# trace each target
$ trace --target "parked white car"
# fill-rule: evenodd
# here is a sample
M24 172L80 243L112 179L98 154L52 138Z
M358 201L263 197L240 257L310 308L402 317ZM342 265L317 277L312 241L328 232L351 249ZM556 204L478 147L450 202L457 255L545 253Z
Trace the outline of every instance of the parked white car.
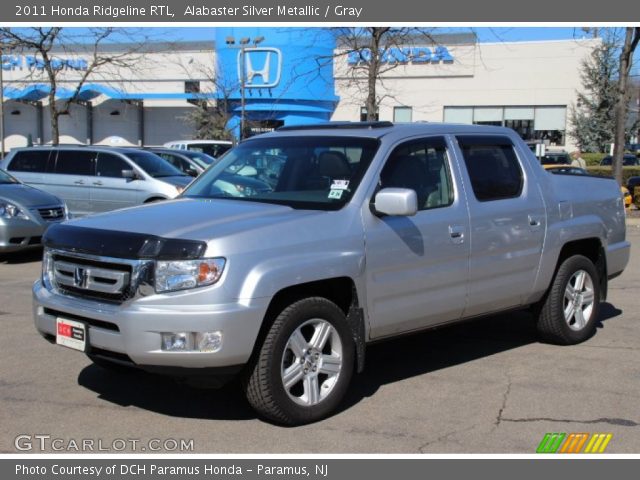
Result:
M190 150L204 153L211 156L216 159L233 147L233 143L231 141L223 140L180 140L178 141L172 141L164 144L165 147L186 150Z

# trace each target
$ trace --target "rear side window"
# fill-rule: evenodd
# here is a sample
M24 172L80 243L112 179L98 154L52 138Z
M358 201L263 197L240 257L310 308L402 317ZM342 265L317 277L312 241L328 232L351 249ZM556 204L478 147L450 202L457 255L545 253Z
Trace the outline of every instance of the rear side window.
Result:
M493 136L459 136L458 141L461 148L476 200L483 202L519 197L522 191L524 180L523 173L512 143L507 137Z
M122 171L125 170L133 170L133 167L120 157L112 154L100 152L97 159L96 176L116 178L123 178Z
M61 150L58 154L56 163L55 172L59 174L82 175L94 175L95 167L94 161L96 154L95 152L79 150Z
M47 171L48 160L50 154L50 150L27 150L23 151L18 151L15 155L8 168L9 171L43 173Z

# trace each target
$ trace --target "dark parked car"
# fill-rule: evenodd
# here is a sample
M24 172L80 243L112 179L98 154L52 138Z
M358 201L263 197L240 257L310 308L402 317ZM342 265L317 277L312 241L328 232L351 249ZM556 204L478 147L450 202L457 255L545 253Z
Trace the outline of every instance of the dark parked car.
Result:
M541 159L541 165L567 165L571 164L571 159L570 155L566 152L547 152Z
M157 155L166 160L179 170L188 175L195 177L202 173L210 165L214 163L216 159L205 153L191 150L182 150L163 147L148 147L144 149Z
M632 154L625 154L623 157L623 166L636 166L640 165L640 162L636 156ZM607 156L602 159L600 166L612 166L612 156Z
M627 189L631 192L632 196L636 187L640 187L640 176L633 176L628 179L627 184Z

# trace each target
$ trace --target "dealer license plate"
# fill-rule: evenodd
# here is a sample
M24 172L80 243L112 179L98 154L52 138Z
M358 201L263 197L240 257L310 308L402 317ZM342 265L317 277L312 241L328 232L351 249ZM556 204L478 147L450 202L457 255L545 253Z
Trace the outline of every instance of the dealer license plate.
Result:
M87 344L87 329L84 323L64 318L58 317L56 321L57 325L56 343L69 348L85 352Z

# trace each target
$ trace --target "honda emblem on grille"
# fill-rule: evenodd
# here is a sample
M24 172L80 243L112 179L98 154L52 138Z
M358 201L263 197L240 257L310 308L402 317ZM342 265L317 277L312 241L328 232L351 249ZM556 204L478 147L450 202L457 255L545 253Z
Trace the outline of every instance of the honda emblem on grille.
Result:
M87 269L81 267L77 267L74 271L74 286L80 288L86 289L89 277L89 273Z

